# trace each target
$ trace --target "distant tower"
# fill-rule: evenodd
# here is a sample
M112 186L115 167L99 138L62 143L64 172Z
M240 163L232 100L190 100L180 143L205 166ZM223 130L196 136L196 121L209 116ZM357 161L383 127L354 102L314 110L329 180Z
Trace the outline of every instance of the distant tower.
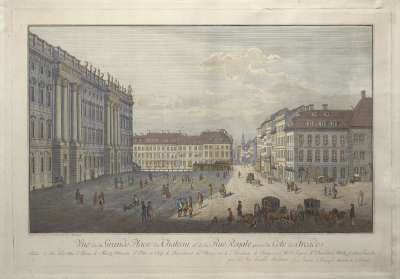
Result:
M241 144L243 147L245 144L245 138L244 133L242 133L242 137Z

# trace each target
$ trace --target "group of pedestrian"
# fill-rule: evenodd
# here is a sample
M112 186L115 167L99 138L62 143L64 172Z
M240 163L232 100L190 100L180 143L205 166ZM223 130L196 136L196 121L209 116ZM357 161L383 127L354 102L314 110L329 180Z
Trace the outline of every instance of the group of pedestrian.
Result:
M84 202L84 195L80 193L79 187L78 189L77 187L75 194L75 200L77 204L83 204Z
M240 222L242 220L243 216L243 206L241 201L239 199L238 204L236 209L237 215L237 222ZM234 218L233 213L231 208L228 208L227 211L227 222L230 223L234 222Z
M261 222L262 214L262 212L261 207L259 203L255 203L254 206L254 212L253 212L255 219L256 223L257 223Z
M169 189L169 184L166 185L164 184L163 183L161 191L162 199L166 200L167 199L171 198L171 193Z
M198 207L200 210L203 206L204 197L202 192L199 191L197 195L198 205Z
M337 188L337 184L335 183L331 183L333 184L325 184L324 187L324 196L332 196L333 199L336 199L337 197L338 192Z
M191 219L193 215L193 204L192 197L190 196L186 198L181 198L177 199L176 208L177 206L177 216L180 217L184 217L189 216Z
M146 180L145 178L144 183L142 179L140 179L139 184L140 185L140 189L143 189L145 185L146 187L148 184L147 178Z
M146 206L146 204L145 201L141 201L141 223L144 224L152 221L152 220L154 216L154 212L151 201L148 201Z
M213 189L213 185L210 183L208 186L208 190L209 198L212 199Z
M226 188L224 184L221 184L219 191L220 194L222 198L225 198L227 194Z
M123 181L122 177L116 177L118 176L114 177L114 188L116 189L121 188L119 189L123 189L124 182Z
M134 184L134 176L133 175L129 175L128 178L128 185L131 186Z
M102 193L101 191L99 195L97 192L94 192L93 199L93 205L94 207L99 206L100 209L103 210L105 202L105 199L103 191Z
M291 182L287 181L286 183L287 187L287 192L293 192L297 193L297 192L299 189L297 184L292 181Z
M183 175L181 179L183 185L183 183L191 183L193 179L192 178L190 175Z

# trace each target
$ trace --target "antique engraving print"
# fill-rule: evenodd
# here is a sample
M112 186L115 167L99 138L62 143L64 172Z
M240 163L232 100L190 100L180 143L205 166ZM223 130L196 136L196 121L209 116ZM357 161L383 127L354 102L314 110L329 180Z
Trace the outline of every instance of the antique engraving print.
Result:
M373 231L373 27L368 25L185 25L69 26L35 25L27 29L28 58L29 134L29 224L31 233L251 233L353 233Z

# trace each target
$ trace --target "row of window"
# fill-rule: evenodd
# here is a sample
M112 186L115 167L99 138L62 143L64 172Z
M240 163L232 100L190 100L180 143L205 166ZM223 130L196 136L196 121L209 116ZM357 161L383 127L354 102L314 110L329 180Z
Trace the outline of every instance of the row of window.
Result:
M103 115L104 111L102 106L98 105L95 104L86 100L83 100L82 102L81 113L82 117L84 117L94 121L103 121Z
M132 119L129 117L122 115L121 116L120 128L130 130L132 127Z
M323 127L337 127L339 125L339 121L314 121L308 120L305 122L305 126L308 127L312 127L316 126Z
M168 158L172 158L201 157L201 153L183 153L179 154L161 153L141 153L135 152L135 158L144 158L148 159L157 158L161 159ZM215 156L216 158L220 157L221 158L230 158L230 152L226 151L214 151L216 152L210 151L204 151L204 157L211 157Z
M299 179L305 179L310 176L318 177L318 176L322 175L326 177L331 177L336 178L338 174L337 172L337 168L335 167L330 168L326 167L319 168L312 170L311 168L305 169L304 167L300 167L298 170L298 175ZM346 168L342 167L341 169L340 167L340 178L343 179L346 177ZM329 172L329 169L331 169L331 172Z
M298 161L302 163L305 159L308 162L320 162L321 160L321 150L314 150L314 157L313 154L313 150L307 150L306 154L305 154L304 150L299 150L298 155ZM337 159L338 154L337 150L331 150L331 152L328 151L330 150L323 150L322 155L322 161L325 162L329 162L329 161L333 162L337 162L338 158ZM345 161L345 152L344 150L340 150L339 154L340 158L340 161Z
M365 135L363 134L354 134L353 137L353 143L356 144L363 144L365 141Z
M183 168L190 167L190 169L193 165L193 162L191 161L144 161L140 160L136 162L140 165L140 166L148 168L174 168L185 167Z
M365 176L367 175L367 171L366 168L362 167L356 167L353 169L353 173L356 174L360 175L361 176Z
M51 91L48 89L45 97L44 88L39 88L39 89L36 93L35 88L35 86L31 85L29 88L30 99L32 103L37 103L41 105L46 105L47 107L51 107L52 98L51 97Z
M84 167L87 168L99 168L103 167L103 162L104 164L103 157L104 156L88 155L86 156L84 156Z
M88 127L82 127L82 133L83 139L85 144L95 144L100 145L104 143L103 140L103 130L101 129L96 129Z
M132 154L129 152L125 153L122 153L121 155L121 159L122 167L125 168L131 166L132 158Z
M307 135L306 140L307 138L307 145L312 147L313 143L317 146L321 145L321 141L322 139L322 144L325 146L329 145L329 136L327 135L313 135ZM336 146L337 144L338 139L337 135L331 135L330 140L330 142L332 146ZM304 135L299 135L298 139L299 141L299 146L303 146L305 138ZM345 135L340 135L340 139L339 137L341 147L342 146L344 146L346 142Z
M177 151L175 150L184 151L189 150L189 151L193 150L197 151L198 150L203 150L203 146L202 145L196 146L198 145L192 146L187 146L185 145L181 146L182 145L177 146L173 146L157 145L158 146L152 145L142 146L138 145L140 146L134 146L134 150L137 151ZM204 145L204 149L206 150L211 149L222 149L229 150L229 145Z
M292 150L278 150L275 152L276 158L283 159L285 159L287 161L293 161L294 159L294 151Z
M36 117L31 117L30 124L30 137L33 139L37 138L42 139L46 139L44 138L51 139L52 137L52 122L51 120L47 120L41 119L37 120Z
M354 151L353 154L353 159L356 160L365 160L365 151Z
M30 65L30 69L32 73L38 68L39 71L38 72L42 75L44 75L46 71L46 75L49 79L51 76L51 69L48 67L43 66L45 65L40 64L39 67L36 67L34 62L31 62Z
M47 172L51 172L52 168L52 160L51 156L46 156L47 158L47 166L45 166L45 156L41 156L38 158L34 157L36 156L31 156L31 173L34 174Z
M132 140L132 136L128 135L121 135L121 144L124 145L131 146L133 141Z

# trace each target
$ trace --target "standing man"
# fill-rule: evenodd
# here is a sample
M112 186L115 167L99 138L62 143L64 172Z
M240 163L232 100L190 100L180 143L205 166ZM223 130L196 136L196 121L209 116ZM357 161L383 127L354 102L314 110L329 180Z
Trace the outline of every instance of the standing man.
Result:
M114 186L116 190L118 187L118 179L115 175L114 180Z
M148 221L152 221L153 215L153 208L151 202L152 201L148 201L147 208L146 207L147 219Z
M333 193L334 197L332 198L336 199L337 197L337 192L338 194L337 187L336 186L338 185L334 184L333 185Z
M141 222L142 224L146 223L147 219L147 208L145 203L142 199L141 204Z
M239 199L237 209L238 222L243 216L242 209L242 203Z
M212 199L213 189L213 188L212 184L209 184L208 188L210 199Z
M198 205L199 209L202 208L203 204L203 195L199 190L198 195Z
M79 202L80 197L80 193L79 189L80 188L76 189L75 195L75 199L78 204Z
M234 220L233 214L231 208L228 208L227 212L228 211L227 221L228 223L232 223Z
M359 207L363 206L364 194L365 193L361 190L360 190L358 198L358 203Z
M98 203L98 199L97 192L94 192L93 201L93 206L96 207Z
M354 221L355 215L355 211L354 204L351 204L350 213L351 225L353 226L355 225Z

